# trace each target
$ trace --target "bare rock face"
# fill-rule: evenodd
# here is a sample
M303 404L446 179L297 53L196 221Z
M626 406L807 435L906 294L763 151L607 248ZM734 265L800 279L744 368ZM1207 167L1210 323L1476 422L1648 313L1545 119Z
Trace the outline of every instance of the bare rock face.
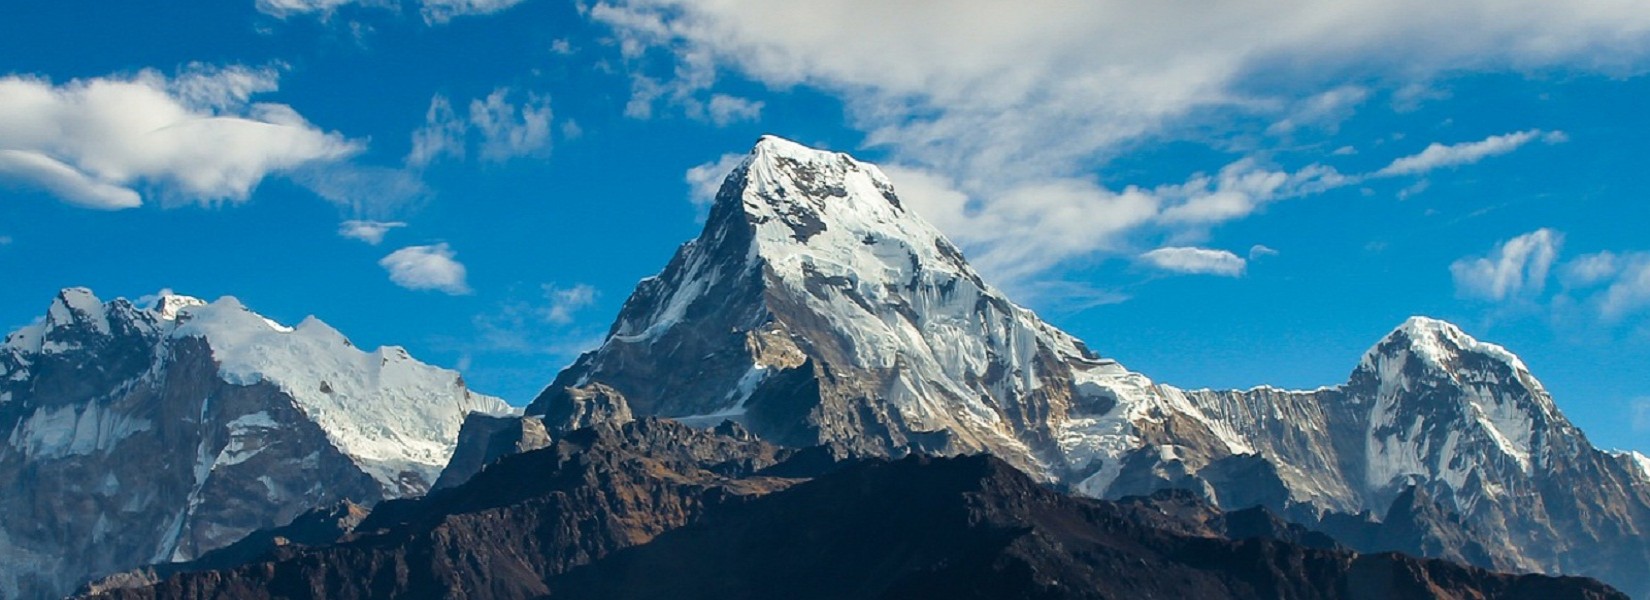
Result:
M1625 596L1593 580L1532 575L1517 576L1395 554L1360 555L1280 521L1261 509L1226 515L1191 494L1167 493L1115 503L1060 494L991 456L835 462L816 460L826 449L786 450L761 442L733 425L720 434L649 418L619 426L601 425L568 433L546 448L500 459L467 482L420 499L385 502L334 544L280 546L237 568L179 573L149 585L99 590L96 599L166 599L320 597L341 599L462 597L478 600L505 598L1148 598L1408 598L1617 599Z
M231 297L211 304L180 296L163 297L154 308L139 308L121 298L105 304L83 288L61 291L41 320L9 335L0 349L0 542L0 598L57 598L89 578L152 563L191 559L262 529L288 522L309 509L348 500L365 504L425 491L447 460L465 410L506 411L500 401L468 392L456 373L422 365L395 347L368 353L353 348L340 334L313 318L291 329L245 310Z
M1407 540L1384 539L1379 545L1514 570L1594 575L1642 596L1650 591L1650 476L1641 457L1602 453L1565 419L1524 364L1505 349L1473 339L1451 324L1418 317L1403 324L1367 352L1343 385L1300 392L1266 387L1240 391L1182 390L1128 370L1010 301L983 281L952 244L900 201L891 182L873 165L766 136L723 184L700 237L682 246L662 272L639 283L601 346L562 371L526 412L546 419L549 434L607 415L568 391L602 389L599 406L624 404L634 416L664 416L706 427L730 418L776 443L800 447L828 443L854 454L991 453L1044 481L1101 499L1186 488L1230 510L1258 505L1310 526L1402 516Z

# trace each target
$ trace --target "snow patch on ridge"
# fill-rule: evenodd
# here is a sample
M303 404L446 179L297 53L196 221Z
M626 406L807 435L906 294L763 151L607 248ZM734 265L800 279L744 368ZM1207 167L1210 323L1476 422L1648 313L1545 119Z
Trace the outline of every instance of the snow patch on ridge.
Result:
M450 456L465 414L474 410L497 415L510 410L501 400L468 392L457 372L429 366L414 360L400 347L386 347L363 353L336 330L311 316L295 327L287 327L246 309L238 300L228 297L213 303L188 307L179 312L173 338L198 337L208 340L225 382L250 386L267 380L293 397L301 411L321 426L335 444L384 485L393 487L403 471L413 471L432 483Z
M147 420L109 411L100 403L94 402L83 406L67 405L38 408L15 427L8 440L10 446L23 455L39 459L84 455L109 451L121 440L133 434L152 429L153 424Z

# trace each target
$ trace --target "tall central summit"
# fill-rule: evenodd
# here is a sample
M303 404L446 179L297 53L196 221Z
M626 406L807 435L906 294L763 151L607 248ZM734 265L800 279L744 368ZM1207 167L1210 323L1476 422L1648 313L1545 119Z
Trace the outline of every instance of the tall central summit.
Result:
M681 247L662 273L642 281L624 306L605 343L567 369L528 409L529 414L555 414L594 387L624 400L634 412L697 421L739 420L765 438L789 444L837 443L860 452L888 453L918 450L947 453L991 451L1034 473L1064 475L1085 465L1067 465L1059 425L1081 415L1103 413L1112 402L1097 388L1079 394L1079 383L1123 374L1120 369L987 286L943 235L903 205L881 170L843 154L812 149L772 136L762 138L722 185L701 236Z

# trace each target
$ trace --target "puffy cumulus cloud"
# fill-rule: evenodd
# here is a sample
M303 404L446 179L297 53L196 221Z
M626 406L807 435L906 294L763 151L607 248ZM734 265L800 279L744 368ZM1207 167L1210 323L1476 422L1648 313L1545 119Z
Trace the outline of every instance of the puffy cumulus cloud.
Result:
M464 158L469 141L474 138L480 159L499 163L520 156L546 156L552 148L551 124L553 116L548 97L530 93L520 104L509 101L512 91L508 88L497 88L484 98L472 100L468 107L468 114L461 117L447 98L439 94L433 97L426 115L425 124L412 134L412 146L405 160L408 166L420 169L440 158Z
M149 69L132 75L73 80L58 85L39 77L13 75L0 78L0 179L44 190L67 202L98 209L120 209L140 206L144 200L140 188L168 201L211 203L244 201L264 178L320 163L336 162L360 151L362 145L314 126L286 104L251 102L252 97L277 88L277 74L271 69L192 65L174 78Z
M1621 73L1639 69L1650 52L1650 5L1637 0L1594 0L1578 5L1535 0L1385 1L1233 0L1187 10L1124 0L900 2L833 0L799 3L761 1L607 0L591 6L588 15L611 28L633 77L628 114L647 118L662 101L685 108L704 102L723 71L779 89L803 85L844 99L852 125L867 133L867 145L882 147L908 172L924 171L966 200L942 193L924 213L976 254L1006 256L1015 250L969 244L968 240L998 240L988 225L1023 234L1025 225L1040 224L1018 240L1047 240L1081 229L1078 241L1055 243L1078 253L1120 245L1104 237L1121 223L1197 228L1254 210L1248 199L1231 194L1203 193L1168 217L1154 218L1150 190L1100 188L1091 175L1129 145L1199 131L1198 124L1261 117L1286 132L1304 127L1331 127L1376 93L1407 89L1462 72L1562 68ZM1396 167L1413 172L1449 162L1431 158ZM1098 209L1119 202L1133 209L1116 215ZM1028 199L1029 191L1053 192L1054 198ZM1032 207L1012 206L1027 198Z
M717 159L689 168L684 175L684 181L689 185L689 200L702 210L708 210L709 206L714 203L715 198L727 176L742 163L747 155L735 153L723 154Z
M301 15L313 15L325 20L337 10L346 5L357 5L374 8L396 8L404 4L391 0L255 0L255 6L260 12L283 19ZM519 4L524 0L420 0L416 2L404 2L409 6L415 6L427 24L442 24L460 16L494 14Z
M338 235L346 238L358 240L373 245L378 245L390 230L407 226L406 222L394 222L363 220L347 220L340 224Z
M573 322L575 314L582 309L594 304L598 296L598 289L588 284L581 283L564 288L551 284L546 284L542 288L547 303L543 309L542 314L545 321L552 324L565 325Z
M445 242L433 245L409 246L395 251L380 260L379 264L388 271L391 281L400 286L412 290L436 290L452 295L462 295L471 293L466 281L467 273L465 266L456 260L456 254Z
M1450 269L1458 294L1465 297L1499 301L1539 294L1543 289L1549 273L1562 243L1562 235L1550 229L1544 228L1506 240L1485 256L1462 258L1451 264Z
M1449 145L1432 143L1420 153L1399 158L1377 172L1375 176L1420 175L1438 169L1473 164L1489 157L1510 153L1518 148L1538 139L1547 143L1560 143L1568 138L1561 132L1543 132L1539 130L1528 130L1492 136L1483 140Z
M1148 264L1157 268L1178 273L1193 274L1204 274L1231 277L1237 277L1243 274L1246 267L1246 260L1226 250L1211 249L1196 247L1162 247L1140 254L1139 259Z

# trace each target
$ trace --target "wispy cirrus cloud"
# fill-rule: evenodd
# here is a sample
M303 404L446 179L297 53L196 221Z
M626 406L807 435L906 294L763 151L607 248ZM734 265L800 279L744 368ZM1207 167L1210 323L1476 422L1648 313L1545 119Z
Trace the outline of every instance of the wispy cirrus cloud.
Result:
M1449 265L1459 296L1501 304L1512 303L1551 307L1577 317L1576 310L1596 324L1612 326L1650 311L1650 251L1601 251L1563 259L1564 234L1551 229L1543 228L1499 242L1487 255L1462 257ZM1551 289L1548 284L1555 274L1560 286L1557 290Z
M1543 228L1499 243L1487 256L1462 258L1452 263L1450 269L1458 294L1468 297L1499 301L1521 296L1539 294L1543 289L1563 241L1562 235L1550 229Z
M1399 158L1375 173L1376 176L1417 175L1440 169L1473 164L1490 157L1509 153L1531 142L1539 140L1548 143L1560 143L1568 138L1559 131L1545 132L1535 129L1488 137L1480 141L1451 144L1432 143L1419 153Z
M299 16L314 16L324 20L329 18L337 11L346 6L354 5L366 8L398 9L404 4L395 0L255 0L254 6L262 13L283 19ZM446 23L457 17L494 14L518 5L524 0L408 0L404 5L415 8L427 24L433 25Z
M529 93L521 103L509 101L514 92L508 88L497 88L486 97L471 100L467 114L461 117L444 95L435 95L426 114L425 124L412 134L412 147L405 160L409 167L421 168L441 158L464 158L468 153L468 147L473 143L480 158L492 162L501 162L518 157L547 155L552 147L551 127L553 116L548 97Z

